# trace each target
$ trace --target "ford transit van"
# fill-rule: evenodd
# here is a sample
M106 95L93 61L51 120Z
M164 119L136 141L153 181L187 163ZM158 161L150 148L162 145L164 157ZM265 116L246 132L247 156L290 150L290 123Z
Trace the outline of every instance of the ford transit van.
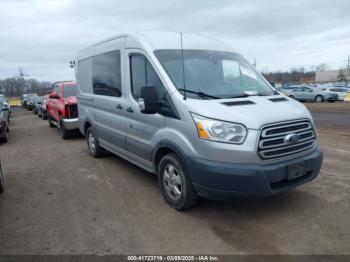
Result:
M78 55L76 63L76 76L80 91L78 99L79 129L86 136L89 152L94 157L100 157L107 150L158 176L161 193L168 204L179 211L194 206L200 197L215 199L228 199L238 196L266 196L289 190L312 180L319 174L322 158L314 123L310 114L303 104L281 94L268 83L242 56L225 44L214 39L195 35L169 32L148 32L133 34L121 34L93 45L81 51Z

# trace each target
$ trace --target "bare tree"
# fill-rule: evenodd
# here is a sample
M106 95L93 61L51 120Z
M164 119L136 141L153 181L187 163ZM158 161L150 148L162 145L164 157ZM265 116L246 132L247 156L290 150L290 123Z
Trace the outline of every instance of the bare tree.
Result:
M329 66L325 63L322 63L316 66L316 72L329 70Z

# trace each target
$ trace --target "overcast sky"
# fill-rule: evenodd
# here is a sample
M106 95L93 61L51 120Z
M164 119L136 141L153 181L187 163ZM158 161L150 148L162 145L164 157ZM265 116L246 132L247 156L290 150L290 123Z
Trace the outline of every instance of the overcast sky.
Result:
M285 70L298 66L309 67L323 62L329 64L333 70L346 65L347 56L350 55L350 0L315 1L311 0L288 1L268 0L253 1L185 0L147 0L143 1L123 0L94 0L0 0L0 78L12 76L17 73L19 64L33 78L52 81L74 79L74 70L69 68L68 61L74 59L79 50L95 42L120 32L157 30L178 31L212 36L228 43L241 53L251 62L256 58L259 70L275 71L280 69Z

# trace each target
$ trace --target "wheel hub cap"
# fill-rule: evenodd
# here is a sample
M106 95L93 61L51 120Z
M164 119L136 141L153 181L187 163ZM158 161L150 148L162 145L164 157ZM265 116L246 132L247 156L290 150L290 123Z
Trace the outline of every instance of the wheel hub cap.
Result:
M182 194L182 182L181 178L180 173L174 164L169 164L165 167L163 175L163 183L167 193L170 198L174 200L179 200Z
M88 138L89 142L89 147L91 152L94 152L95 150L95 139L93 135L92 134L91 132L89 135L89 140Z

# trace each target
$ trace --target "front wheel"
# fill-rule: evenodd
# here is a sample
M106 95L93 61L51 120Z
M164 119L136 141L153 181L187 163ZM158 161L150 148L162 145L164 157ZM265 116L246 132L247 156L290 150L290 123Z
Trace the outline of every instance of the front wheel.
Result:
M54 128L55 126L52 122L53 120L51 116L50 115L49 113L47 116L47 118L49 125L50 128Z
M315 97L315 101L318 103L320 103L324 101L324 97L322 95L318 95Z
M4 136L0 138L0 143L7 143L8 139L7 138L7 132L5 129Z
M100 157L104 155L105 151L99 144L98 140L92 127L91 126L87 129L86 134L87 143L89 151L89 152L92 157L96 158Z
M46 114L43 110L42 115L43 116L41 116L43 120L46 120L47 118L47 112Z
M185 169L185 168L179 159L176 155L171 153L164 156L161 160L159 165L158 174L159 185L163 196L165 200L170 206L179 211L185 210L190 208L196 205L199 201L199 197L194 188L188 174Z

